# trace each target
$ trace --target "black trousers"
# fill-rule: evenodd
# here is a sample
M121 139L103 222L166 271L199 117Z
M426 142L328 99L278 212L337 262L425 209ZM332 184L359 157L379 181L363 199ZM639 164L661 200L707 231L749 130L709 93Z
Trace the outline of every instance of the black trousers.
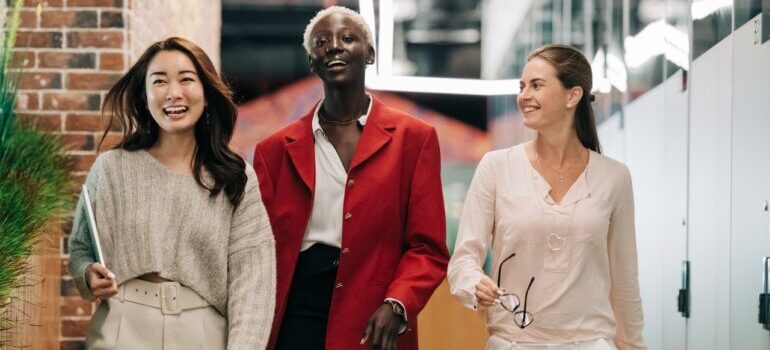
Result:
M325 346L327 323L340 253L341 249L321 244L315 244L299 255L288 297L286 306L276 346L276 350L323 350Z

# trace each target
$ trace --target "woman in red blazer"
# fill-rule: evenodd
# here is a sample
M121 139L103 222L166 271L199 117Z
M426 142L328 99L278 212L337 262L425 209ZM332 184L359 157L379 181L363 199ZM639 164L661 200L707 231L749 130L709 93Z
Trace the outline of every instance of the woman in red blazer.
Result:
M435 129L420 120L384 105L364 90L365 67L374 62L374 47L370 30L359 14L345 8L331 7L318 13L305 31L305 47L308 52L311 70L323 80L325 96L307 115L273 134L258 144L255 151L254 166L259 178L261 193L273 226L278 260L276 311L269 349L279 349L417 349L417 316L445 275L448 256L445 240L445 219L440 174L440 152Z

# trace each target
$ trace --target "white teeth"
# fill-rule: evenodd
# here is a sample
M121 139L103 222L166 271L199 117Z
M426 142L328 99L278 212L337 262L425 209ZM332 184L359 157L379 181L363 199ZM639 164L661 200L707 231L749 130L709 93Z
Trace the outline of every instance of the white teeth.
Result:
M327 67L330 67L334 65L346 65L346 61L345 63L344 61L337 59L331 61L326 64Z
M172 106L174 107L170 107L164 108L164 112L168 114L175 114L182 113L188 110L188 108L183 106Z
M522 111L526 113L535 111L538 108L534 107L528 106L527 107L523 107Z

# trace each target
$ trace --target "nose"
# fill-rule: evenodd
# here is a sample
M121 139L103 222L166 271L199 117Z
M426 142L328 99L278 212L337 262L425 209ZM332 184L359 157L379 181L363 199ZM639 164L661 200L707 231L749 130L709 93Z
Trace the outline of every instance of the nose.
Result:
M169 85L166 95L166 101L172 101L176 99L181 98L181 89L178 83L174 82L170 82Z
M326 47L326 51L327 53L339 50L341 50L341 41L338 37L333 37L329 42L329 43Z

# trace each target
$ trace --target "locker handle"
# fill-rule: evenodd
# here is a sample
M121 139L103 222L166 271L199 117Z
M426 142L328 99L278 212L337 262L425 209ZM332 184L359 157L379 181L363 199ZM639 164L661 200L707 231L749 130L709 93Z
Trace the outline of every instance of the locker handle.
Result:
M685 318L689 318L690 314L690 265L689 261L686 260L682 262L682 288L678 290L677 303L677 309L680 314Z
M760 324L762 324L764 329L770 330L770 279L769 281L770 273L770 257L763 257L763 274L762 291L759 296L759 315L758 320Z

